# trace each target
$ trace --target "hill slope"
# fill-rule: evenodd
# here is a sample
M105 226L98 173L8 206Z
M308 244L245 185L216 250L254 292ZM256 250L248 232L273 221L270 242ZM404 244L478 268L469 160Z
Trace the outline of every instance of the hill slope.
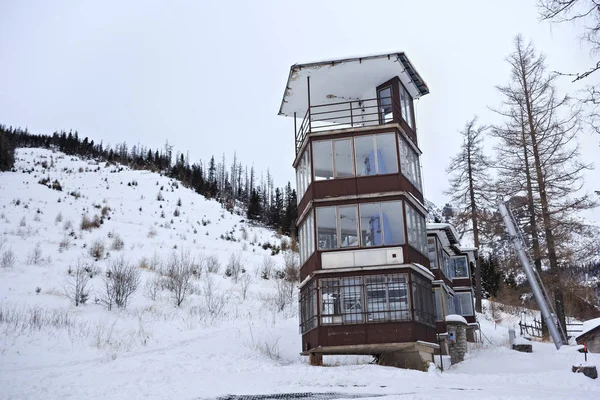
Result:
M482 327L489 340L472 348L465 362L441 373L433 368L428 372L407 371L370 365L364 357L331 357L325 361L337 368L309 367L299 355L300 341L294 288L265 269L281 269L291 255L274 254L265 244L280 246L281 240L270 230L246 224L243 218L157 174L98 163L39 149L17 150L17 172L0 174L0 263L13 264L0 269L0 399L51 398L157 398L205 398L233 393L338 392L405 398L554 398L599 397L598 383L570 372L570 365L582 357L569 349L557 353L552 344L534 343L534 354L517 353L506 349L506 327L497 327L482 315ZM140 274L140 286L123 309L107 310L103 302L106 271L115 261L130 262ZM189 296L177 308L168 285L169 265L186 260L195 268ZM89 270L89 300L76 307L69 295L77 264ZM82 215L100 219L104 209L103 223L90 230L81 230ZM227 265L244 267L238 278L226 275ZM56 179L63 190L51 189ZM14 264L6 255L14 254Z

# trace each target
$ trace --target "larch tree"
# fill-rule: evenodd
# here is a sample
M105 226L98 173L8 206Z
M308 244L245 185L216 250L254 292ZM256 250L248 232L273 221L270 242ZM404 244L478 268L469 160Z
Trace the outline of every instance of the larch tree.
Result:
M579 194L583 184L582 172L592 167L579 162L579 148L576 138L580 130L580 113L572 108L569 96L559 97L555 91L554 84L557 74L547 72L544 56L536 52L532 44L525 44L521 36L515 38L515 51L506 58L511 68L511 80L508 85L497 87L504 98L505 114L510 114L514 125L521 128L521 141L516 140L512 149L522 155L521 168L531 180L528 194L529 212L536 213L531 218L532 223L540 221L540 229L534 224L531 228L534 236L544 240L546 255L551 272L557 274L560 268L566 261L566 255L558 250L568 248L572 241L571 233L582 225L577 218L577 212L596 206L588 194ZM556 284L554 293L557 306L557 313L561 315L562 301L562 289ZM560 320L564 325L564 317Z
M461 233L471 230L473 234L474 245L478 250L480 246L480 237L479 226L480 214L483 204L488 200L486 196L487 184L490 180L488 174L489 162L483 151L483 140L487 127L476 125L476 118L467 122L461 133L463 140L458 154L452 158L447 170L450 175L449 188L445 193L451 196L451 201L457 205L458 209L454 211L454 221ZM480 313L482 309L481 298L481 270L479 259L475 271L476 295L476 310Z

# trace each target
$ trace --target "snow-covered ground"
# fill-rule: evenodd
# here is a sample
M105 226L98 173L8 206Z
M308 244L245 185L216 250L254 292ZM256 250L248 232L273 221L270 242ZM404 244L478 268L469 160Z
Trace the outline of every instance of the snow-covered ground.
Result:
M233 394L266 394L296 392L337 392L384 396L388 399L475 398L563 399L600 397L600 383L571 372L571 365L583 362L583 356L570 347L556 351L553 344L533 342L533 354L513 352L507 345L507 326L514 326L518 319L491 317L491 311L479 317L485 337L483 345L472 346L465 362L442 371L432 367L427 373L370 365L365 357L325 357L326 367L311 367L299 356L300 344L295 300L287 301L280 312L276 278L262 279L262 268L269 258L280 269L285 257L263 248L262 244L280 245L282 239L270 230L246 224L245 217L227 212L218 205L158 174L96 163L41 149L18 149L17 173L0 173L0 257L10 251L17 257L13 266L0 269L0 399L197 399ZM141 283L125 309L106 310L102 302L102 277L108 265L121 256L141 268ZM194 277L192 294L177 308L168 290L152 289L162 266L182 251L195 259L200 271ZM77 307L64 293L78 260L92 269L89 301ZM104 206L111 208L101 227L84 232L80 228L82 214L99 215ZM242 260L245 271L237 282L224 274L232 255ZM89 249L96 242L102 242L108 255L92 257ZM38 183L44 177L59 181L63 191L54 190ZM207 262L211 257L219 260L220 270L208 273ZM122 249L111 249L117 236L125 243ZM589 360L597 363L599 357L590 353ZM165 200L157 201L159 190Z

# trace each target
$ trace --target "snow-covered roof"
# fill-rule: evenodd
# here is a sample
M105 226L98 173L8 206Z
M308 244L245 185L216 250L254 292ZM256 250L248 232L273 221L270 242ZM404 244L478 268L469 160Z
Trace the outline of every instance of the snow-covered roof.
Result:
M375 88L397 75L414 99L429 93L429 89L403 51L391 53L321 61L301 64L292 64L278 115L293 116L296 112L298 117L303 117L308 107L308 88L307 77L310 77L310 99L311 105L331 104L352 99L364 99L366 94L374 92Z
M583 322L582 332L578 337L578 338L595 329L600 326L600 318L596 318L594 319L588 320Z
M426 228L428 232L444 231L446 235L450 245L454 245L458 246L460 245L459 240L459 236L455 228L451 224L447 223L427 223Z
M450 314L445 317L445 321L448 322L460 322L466 324L467 324L467 322L465 318L463 316L455 314Z

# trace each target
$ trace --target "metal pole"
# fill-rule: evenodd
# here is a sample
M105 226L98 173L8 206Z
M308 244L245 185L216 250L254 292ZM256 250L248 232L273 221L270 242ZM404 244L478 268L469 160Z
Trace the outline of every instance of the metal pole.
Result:
M309 133L312 129L311 119L311 110L310 112L311 105L311 101L310 96L311 98L310 87L310 76L307 76L307 89L308 109L308 122L309 126L308 131Z
M557 349L561 347L563 343L562 338L557 328L554 318L551 313L545 299L542 291L536 279L535 275L517 231L510 214L503 200L499 198L498 203L499 210L510 237L510 239L517 252L521 264L529 282L541 312L542 316L548 327L551 336Z

